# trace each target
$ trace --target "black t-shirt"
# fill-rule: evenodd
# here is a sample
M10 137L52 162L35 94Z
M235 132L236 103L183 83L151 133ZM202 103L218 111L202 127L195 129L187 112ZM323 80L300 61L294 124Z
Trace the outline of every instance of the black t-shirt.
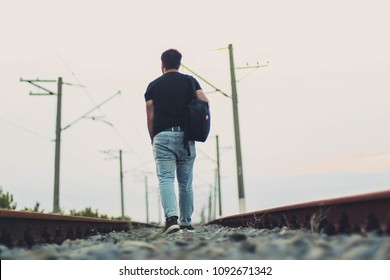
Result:
M185 114L187 106L190 102L194 94L189 78L191 78L195 80L195 84L196 90L201 89L199 83L193 77L177 72L168 72L153 81L148 85L145 95L145 101L153 100L154 110L154 129L153 136L171 127L178 126L183 127Z

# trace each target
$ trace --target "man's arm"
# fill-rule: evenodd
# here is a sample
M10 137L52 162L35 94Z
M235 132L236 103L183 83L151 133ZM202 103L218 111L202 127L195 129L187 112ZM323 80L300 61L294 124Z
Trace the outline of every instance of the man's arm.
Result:
M198 89L197 91L196 89L196 95L198 99L205 101L209 103L209 101L202 89Z
M153 142L153 127L154 113L154 109L153 100L148 100L147 102L146 100L146 105L147 121L147 125L150 137Z

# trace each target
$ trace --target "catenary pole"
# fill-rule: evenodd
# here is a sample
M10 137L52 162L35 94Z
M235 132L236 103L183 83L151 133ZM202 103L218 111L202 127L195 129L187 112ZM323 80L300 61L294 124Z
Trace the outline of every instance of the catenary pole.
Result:
M149 177L145 176L145 191L146 207L146 222L149 223L149 201L148 184L148 178Z
M217 195L218 189L217 184L218 186L218 180L217 182L218 178L217 176L218 172L216 168L214 174L214 195L213 199L214 197L213 208L213 215L214 219L216 219L217 213L217 201L216 203L217 199Z
M120 178L121 196L121 210L122 218L123 220L125 216L124 213L124 199L123 176L123 171L122 154L122 150L119 150L120 169Z
M161 195L159 191L158 193L158 207L157 205L158 213L158 224L161 224Z
M57 102L57 108L56 129L55 152L55 164L54 187L54 192L53 209L53 213L59 213L60 211L59 200L60 168L60 159L61 137L61 119L62 97L62 83L63 85L62 77L58 77Z
M228 47L229 52L230 68L231 78L232 96L230 96L209 82L191 69L185 65L181 64L183 68L184 68L215 89L215 91L219 92L226 97L232 98L234 123L236 154L237 176L238 185L239 203L239 208L241 213L245 212L246 210L243 173L242 159L241 148L240 133L239 124L238 109L237 86L236 88L237 81L235 75L235 69L251 69L249 68L257 69L263 67L267 67L269 63L268 60L266 65L261 65L258 63L254 66L248 66L235 68L234 64L233 51L233 47L230 43ZM226 49L225 47L221 49Z
M208 221L211 221L212 219L212 189L210 188L209 196L208 201Z
M55 151L54 176L53 209L53 213L59 213L60 211L59 201L60 165L61 131L61 119L62 97L62 91L63 81L61 76L56 80L39 80L41 79L32 80L20 79L21 82L27 82L36 87L44 91L44 93L34 93L30 92L30 95L41 96L46 96L51 95L49 96L57 95L57 105L56 128ZM37 83L53 83L57 81L57 93L53 92Z
M218 191L219 209L219 216L222 216L222 208L221 191L221 186L220 169L220 159L219 142L219 137L220 136L216 135L216 140L217 158L217 175Z
M124 204L125 206L124 199L124 181L123 162L123 156L124 152L127 152L120 149L118 150L105 150L100 152L103 153L107 155L108 156L105 160L119 159L119 169L120 193L121 213L121 219L126 219L125 214L125 209Z
M62 77L60 77L56 80L45 80L37 79L33 80L27 79L20 79L21 82L27 82L36 87L44 91L44 93L34 93L30 92L30 95L41 96L53 95L57 95L57 105L56 128L55 151L54 182L54 186L53 213L58 213L61 211L60 206L59 196L60 190L60 166L61 144L61 133L64 129L61 126L62 102L62 89L63 85L67 85L84 87L85 86L69 83L64 83ZM53 92L53 91L42 86L37 83L53 83L57 81L57 93ZM103 104L109 101L112 97L109 98L109 99L98 105L98 107ZM67 128L71 125L69 125L64 128ZM120 93L119 91L115 96Z
M244 181L242 161L241 147L240 134L239 122L238 109L238 103L236 81L234 64L233 51L233 47L230 43L228 47L229 53L230 69L231 77L232 97L233 109L234 127L235 135L236 157L237 179L238 183L239 209L240 213L244 213L246 210L245 196L244 187Z

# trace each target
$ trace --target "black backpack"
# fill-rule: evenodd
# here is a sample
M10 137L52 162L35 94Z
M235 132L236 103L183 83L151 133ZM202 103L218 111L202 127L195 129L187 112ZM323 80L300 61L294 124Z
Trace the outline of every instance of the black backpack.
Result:
M191 84L192 93L193 97L187 108L185 120L185 126L184 130L185 134L184 141L185 146L190 156L190 152L188 146L188 140L203 142L206 141L209 134L211 125L210 120L211 120L209 106L208 102L206 102L197 98L196 93L195 81L192 77L188 76L188 78Z

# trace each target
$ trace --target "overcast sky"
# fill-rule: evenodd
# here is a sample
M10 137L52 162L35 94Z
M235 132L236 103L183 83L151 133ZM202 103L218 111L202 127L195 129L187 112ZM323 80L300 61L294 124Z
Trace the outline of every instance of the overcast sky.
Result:
M144 93L149 82L160 75L160 54L168 48L176 48L183 53L183 63L226 93L231 92L227 44L233 44L236 67L269 63L269 66L255 70L237 70L239 109L247 212L318 199L390 189L390 82L390 40L388 34L390 23L388 1L260 1L182 1L54 1L0 0L1 50L0 56L0 187L14 195L18 208L33 207L37 200L48 213L53 209L54 153L56 96L30 96L29 92L38 93L42 91L19 79L56 79L61 76L68 83L85 85L85 88L67 85L63 87L62 128L66 126L118 91L122 93L62 132L60 206L66 212L91 207L111 216L120 216L119 160L101 152L108 150L124 150L125 213L135 220L145 221L145 175L148 179L151 221L158 221L157 183L152 151L146 125ZM212 130L207 143L199 143L194 182L196 205L194 220L199 221L202 208L207 206L210 190L214 184L216 151L215 134L220 138L223 215L238 213L238 196L236 176L232 101L200 81L211 102ZM44 86L56 91L56 83L45 83Z

